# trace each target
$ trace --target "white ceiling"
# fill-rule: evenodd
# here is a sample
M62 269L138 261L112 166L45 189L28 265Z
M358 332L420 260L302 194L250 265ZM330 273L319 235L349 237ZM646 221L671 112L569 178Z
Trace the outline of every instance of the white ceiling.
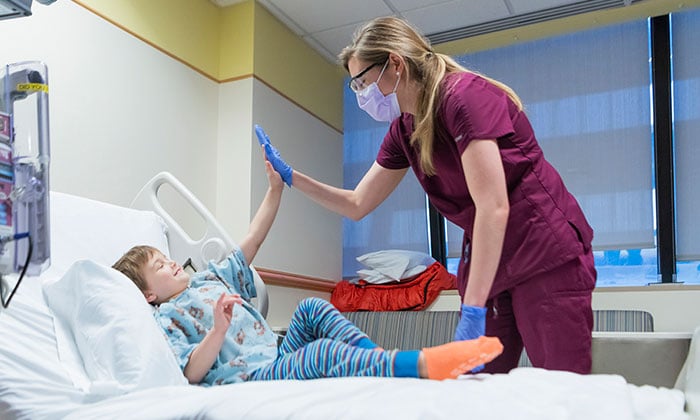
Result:
M294 32L330 61L335 62L338 53L351 42L353 33L358 26L371 19L379 16L396 15L407 19L429 38L433 35L484 24L488 22L504 22L521 20L525 17L543 20L554 14L569 15L607 7L615 7L630 4L633 0L374 0L258 0L262 5ZM222 8L244 0L210 0Z

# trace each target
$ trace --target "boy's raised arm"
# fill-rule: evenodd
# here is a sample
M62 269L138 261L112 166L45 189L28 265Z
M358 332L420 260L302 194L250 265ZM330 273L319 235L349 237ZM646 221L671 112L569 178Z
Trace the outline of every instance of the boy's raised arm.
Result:
M248 232L239 245L244 256L248 264L251 264L259 249L268 233L277 214L281 200L284 184L280 176L274 169L269 161L265 158L265 167L269 185L267 192L262 202L250 224ZM264 150L263 157L265 157Z

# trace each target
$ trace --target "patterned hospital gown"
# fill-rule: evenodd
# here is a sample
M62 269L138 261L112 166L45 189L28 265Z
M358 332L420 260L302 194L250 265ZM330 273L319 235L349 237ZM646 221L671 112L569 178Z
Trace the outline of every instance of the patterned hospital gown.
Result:
M167 302L161 304L154 313L157 322L164 330L181 368L184 369L194 348L201 342L214 323L213 310L221 293L240 293L246 302L242 305L234 305L232 320L220 352L214 364L200 384L206 386L246 381L254 370L269 365L277 358L277 337L259 312L247 302L256 295L252 274L240 249L236 249L227 259L218 264L210 263L207 271L194 274L191 279L189 287L181 294Z

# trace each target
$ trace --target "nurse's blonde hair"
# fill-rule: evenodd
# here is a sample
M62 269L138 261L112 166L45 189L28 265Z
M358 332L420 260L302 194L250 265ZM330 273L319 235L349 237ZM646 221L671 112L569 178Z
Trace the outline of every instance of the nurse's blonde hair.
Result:
M435 121L439 103L441 82L446 74L460 72L473 72L460 65L448 55L434 52L429 41L425 38L410 24L404 20L394 17L383 17L374 19L356 31L352 43L341 51L338 58L348 71L348 61L353 57L364 62L382 64L388 60L390 52L402 57L406 64L409 79L419 84L422 88L419 93L413 133L411 139L411 145L419 147L421 168L426 175L434 175L436 171L433 162L432 155L435 132ZM480 75L493 84L503 90L518 107L522 110L522 102L514 91L502 82Z

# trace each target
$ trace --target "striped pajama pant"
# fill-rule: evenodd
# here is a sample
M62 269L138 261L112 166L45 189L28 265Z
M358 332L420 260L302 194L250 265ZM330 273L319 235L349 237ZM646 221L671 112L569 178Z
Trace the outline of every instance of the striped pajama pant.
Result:
M277 359L269 365L251 373L250 380L309 379L332 377L363 376L394 376L394 362L396 351L379 351L357 347L356 343L368 336L348 320L330 303L318 298L307 298L300 302L293 316L287 333L279 347Z

